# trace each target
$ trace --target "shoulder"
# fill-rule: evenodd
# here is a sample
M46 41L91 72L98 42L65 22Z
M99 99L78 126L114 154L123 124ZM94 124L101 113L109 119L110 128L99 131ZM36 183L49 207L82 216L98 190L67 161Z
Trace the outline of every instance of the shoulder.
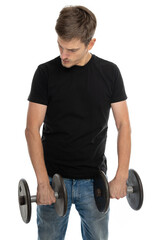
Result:
M117 65L113 62L103 58L101 58L95 55L93 55L94 61L102 66L109 66L107 67L115 68Z
M39 64L38 67L39 69L45 72L50 72L52 70L57 69L60 65L60 57L59 56L55 58L43 63Z
M113 62L99 57L95 55L93 55L94 59L94 68L98 70L102 73L111 78L114 78L118 76L116 75L120 73L120 71L118 67L117 64L116 64Z
M113 62L99 57L95 55L93 55L95 65L101 69L105 71L105 70L114 73L112 72L117 72L115 71L119 70L118 66Z

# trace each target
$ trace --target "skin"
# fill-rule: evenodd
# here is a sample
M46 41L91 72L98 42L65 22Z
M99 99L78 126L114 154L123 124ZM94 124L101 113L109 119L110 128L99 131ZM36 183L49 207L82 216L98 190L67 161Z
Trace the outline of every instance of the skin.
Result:
M86 46L78 39L73 39L70 41L65 41L59 37L58 36L58 40L57 40L60 53L61 62L64 67L69 68L75 65L82 66L83 66L90 60L91 56L91 55L89 52L89 50L91 50L96 40L97 39L92 39L89 44L90 45Z
M45 116L47 108L47 106L45 105L29 102L26 127L25 134L28 146L28 149L32 164L36 175L37 181L37 204L42 205L50 205L56 201L54 194L54 192L49 183L49 180L45 164L43 150L40 133L40 129L44 121ZM109 183L110 191L110 197L118 199L123 198L126 194L126 183L128 176L129 161L130 157L131 145L131 133L129 117L127 105L126 100L121 102L111 104L112 109L114 118L118 133L117 145L118 157L118 167L114 179ZM91 56L89 52L95 44L96 39L92 39L87 46L78 39L73 39L70 41L66 41L58 37L58 43L62 65L67 68L70 68L76 65L79 66L83 66L90 60Z

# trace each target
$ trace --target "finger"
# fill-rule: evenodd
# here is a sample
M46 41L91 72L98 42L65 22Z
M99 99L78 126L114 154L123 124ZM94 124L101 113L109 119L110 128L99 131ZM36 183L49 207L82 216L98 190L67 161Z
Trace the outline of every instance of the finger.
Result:
M110 196L111 199L117 199L117 196L115 195Z

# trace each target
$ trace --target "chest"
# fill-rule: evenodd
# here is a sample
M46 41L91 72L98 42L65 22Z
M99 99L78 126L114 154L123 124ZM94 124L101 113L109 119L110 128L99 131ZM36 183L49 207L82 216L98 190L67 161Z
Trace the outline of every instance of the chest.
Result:
M52 76L49 81L48 92L49 98L49 102L55 109L56 107L60 110L63 109L77 110L77 108L81 110L88 111L92 109L101 108L105 107L109 104L111 95L111 88L107 80L103 78L102 74L96 74L90 71L84 72L68 72L65 74L60 74L56 77Z

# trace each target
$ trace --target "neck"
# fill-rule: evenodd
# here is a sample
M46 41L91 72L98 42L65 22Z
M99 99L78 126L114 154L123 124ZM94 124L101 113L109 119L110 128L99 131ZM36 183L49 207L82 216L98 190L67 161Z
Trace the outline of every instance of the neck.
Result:
M91 58L93 56L88 52L84 58L84 60L79 64L77 65L82 66L83 66L87 64Z

